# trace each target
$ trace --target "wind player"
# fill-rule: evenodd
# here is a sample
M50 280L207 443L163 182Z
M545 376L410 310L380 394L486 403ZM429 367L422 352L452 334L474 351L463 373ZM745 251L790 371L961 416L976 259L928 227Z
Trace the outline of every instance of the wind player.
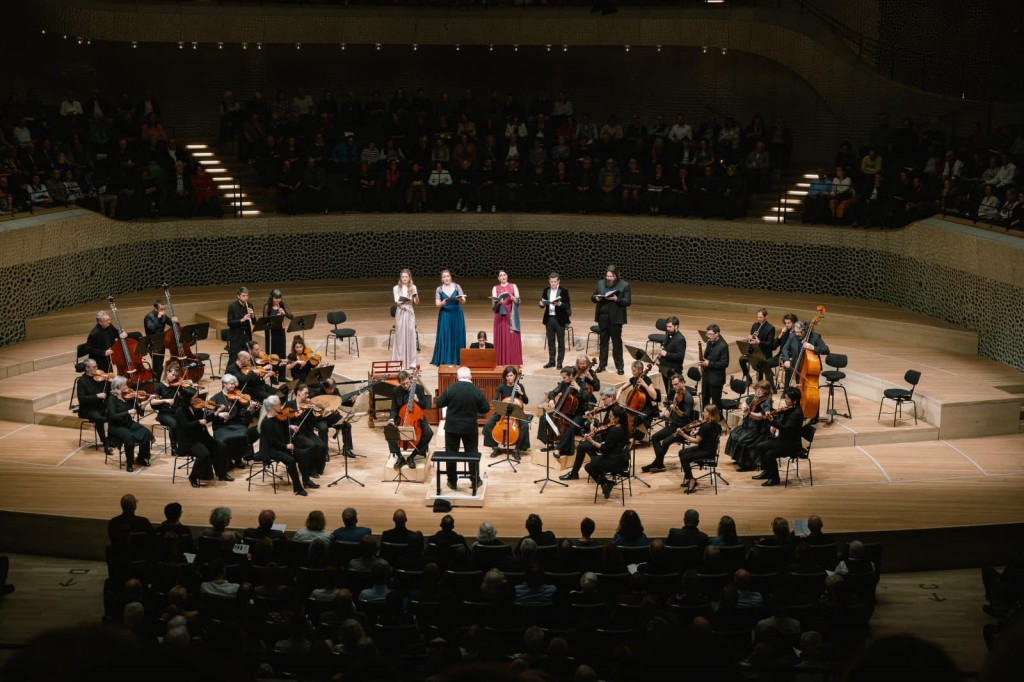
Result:
M665 419L665 426L652 435L651 442L656 458L649 464L642 467L642 472L657 473L665 471L664 458L669 448L674 444L683 442L683 438L677 431L694 420L694 398L685 387L685 380L681 374L675 374L670 378L671 395L666 402L667 407L662 411L662 415Z
M237 289L236 300L228 305L227 313L229 357L236 357L239 352L247 349L248 343L252 341L253 326L256 320L255 312L249 305L249 292L246 287L242 286Z
M117 329L112 326L111 318L108 312L101 310L96 313L96 325L89 333L85 346L86 354L92 359L96 361L97 365L108 371L112 368L110 358L113 352L113 345L119 338L126 339L128 334L122 331L119 336Z
M514 398L519 400L525 405L530 402L522 383L517 383L519 376L518 370L512 366L506 366L503 373L503 382L497 386L492 399L498 401ZM494 438L492 433L496 424L505 418L504 414L495 411L487 420L483 427L483 441L485 446L492 448L490 456L495 458L499 453L499 444ZM528 422L520 424L520 434L517 443L515 444L514 459L520 462L520 453L530 449Z
M613 359L618 375L624 375L624 364L622 348L622 328L627 322L627 309L631 304L631 290L628 282L619 278L617 266L610 265L606 268L605 277L599 281L591 299L596 305L595 320L600 331L599 360L598 373L605 371L607 367L609 345L611 341Z
M397 376L399 384L395 388L392 394L391 407L388 425L398 425L400 409L406 405L409 399L410 392L414 392L414 401L422 407L426 405L426 394L422 384L417 382L413 388L414 374L406 370L401 370ZM414 449L407 458L403 458L398 443L389 441L389 447L392 453L396 458L395 469L399 469L402 465L406 465L410 468L416 468L415 457L418 455L424 458L429 451L429 444L434 434L425 416L420 422L421 436Z
M702 409L712 402L721 412L721 402L726 373L729 362L729 351L728 344L721 338L720 327L716 324L711 324L706 327L708 341L704 353L704 358L699 364L703 368L701 397Z
M773 381L768 363L773 352L775 340L775 327L768 320L768 310L762 307L757 311L756 320L752 325L747 340L752 349L760 349L766 360L756 367L758 381L767 379L771 385ZM750 369L748 355L739 357L739 363L744 378L751 384ZM774 384L771 388L774 392Z
M549 275L549 287L544 289L538 305L543 309L542 323L545 327L549 359L543 368L561 367L565 354L565 329L570 324L571 310L571 302L568 289L561 286L559 273L552 271Z
M154 301L153 309L146 314L144 318L144 327L146 336L161 334L166 327L178 322L176 317L171 318L166 315L166 305L158 299ZM168 349L165 348L163 353L155 353L151 355L151 361L153 376L159 380L162 376L162 372L164 363L164 356L168 353Z
M682 366L685 358L686 342L684 335L679 331L679 318L673 315L666 318L666 329L665 340L661 348L656 355L660 373L662 374L664 387L670 387L672 375L682 374Z

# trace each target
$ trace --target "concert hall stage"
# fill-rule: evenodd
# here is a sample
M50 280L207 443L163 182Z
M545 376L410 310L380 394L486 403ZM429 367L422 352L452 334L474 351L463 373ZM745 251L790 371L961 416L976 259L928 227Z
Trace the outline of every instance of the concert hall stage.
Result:
M732 515L744 537L769 534L771 518L822 515L827 532L867 538L900 537L886 546L887 567L911 567L924 547L931 567L973 564L993 551L987 538L1002 537L1024 524L1024 436L1021 419L1024 373L977 355L977 335L930 318L878 302L796 294L632 282L634 302L623 334L625 342L642 347L657 318L677 314L687 341L687 367L696 361L696 330L717 322L731 346L731 374L739 375L734 340L745 337L758 307L765 306L777 327L787 311L809 320L817 304L829 309L818 329L832 350L850 356L847 381L853 418L820 423L812 452L814 481L790 479L789 487L763 488L724 457L719 470L730 485L720 485L717 494L703 482L697 495L683 496L678 460L670 454L666 473L639 474L649 487L634 479L625 506L638 512L650 537L663 536L669 527L681 525L683 511L691 506L701 512L703 529L712 534L720 514ZM395 507L406 508L411 526L432 533L440 519L426 505L427 488L433 488L433 471L416 470L427 481L395 484L385 468L387 449L381 430L361 421L354 427L355 450L367 458L352 460L349 473L367 487L345 481L330 489L325 485L342 474L342 458L333 456L319 488L303 498L262 485L248 490L239 470L233 483L214 483L195 491L182 477L172 486L170 455L156 454L152 466L129 474L104 461L102 451L79 446L79 419L69 411L75 346L83 341L104 302L97 301L26 321L27 341L0 348L0 538L4 550L102 557L105 521L118 513L118 498L128 491L139 497L141 514L159 521L164 503L178 500L185 508L184 523L203 528L212 506L231 506L236 527L252 526L260 509L273 508L290 531L301 526L309 510L324 510L330 527L340 524L341 508L356 506L362 524L379 531L388 528ZM623 506L618 493L594 503L594 485L583 480L541 488L532 481L543 477L544 452L534 449L515 472L484 457L488 491L482 508L456 507L457 530L471 537L481 521L490 520L504 537L521 537L526 514L536 511L559 537L576 535L581 517L593 517L601 537L611 537ZM388 359L390 279L250 284L253 306L259 309L271 286L280 287L294 313L318 313L317 324L306 340L315 349L328 333L327 311L344 309L359 338L360 357L338 344L336 379L365 379L372 361ZM520 281L526 386L533 407L557 381L556 369L540 369L547 360L537 298L546 281ZM199 344L216 366L221 344L214 342L234 287L211 286L174 289L175 310L182 322L211 322L211 340ZM910 416L893 427L891 407L877 420L879 400L885 388L901 386L907 369L920 370L917 426ZM425 300L418 309L424 383L431 394L437 383L437 369L429 366L437 314L429 299L436 282L420 276L417 283ZM487 298L490 280L458 280L469 294L466 331L492 330ZM591 281L563 281L574 297L574 334L585 348L593 316ZM121 319L133 330L161 292L155 289L117 297ZM637 469L654 458L649 445L637 448ZM624 379L609 371L600 376L605 385ZM432 446L442 444L443 421ZM596 335L589 342L591 356L596 355ZM957 542L957 552L946 551L947 542ZM553 478L563 469L553 460Z

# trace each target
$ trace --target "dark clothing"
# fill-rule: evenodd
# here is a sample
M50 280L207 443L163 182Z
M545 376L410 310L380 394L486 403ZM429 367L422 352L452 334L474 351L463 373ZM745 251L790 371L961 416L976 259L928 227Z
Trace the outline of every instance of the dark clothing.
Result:
M402 408L407 405L410 393L400 385L393 390L389 420L398 425L403 425L399 415ZM415 452L411 453L410 457L420 456L425 457L429 451L429 445L434 434L425 416L420 422L420 438L416 445ZM420 407L426 405L427 397L423 385L417 382L414 386L416 401ZM389 441L389 450L397 457L401 457L398 443Z
M631 305L631 291L629 283L622 279L616 280L614 284L609 287L605 279L600 279L591 300L596 304L595 319L600 330L599 368L607 367L609 345L609 341L613 342L612 355L617 370L625 369L622 353L622 328L627 322L627 307ZM616 300L608 301L603 298L606 294L617 292Z
M763 441L756 446L756 453L760 460L763 473L767 474L768 480L779 482L779 475L777 458L786 456L799 450L802 446L801 435L803 420L804 416L799 404L795 404L792 408L774 417L773 422L778 431L778 435L774 438Z
M713 459L717 454L722 427L718 422L710 422L701 425L695 435L702 440L699 444L683 449L680 454L680 461L686 480L693 479L691 464L694 460Z
M726 371L729 364L729 350L728 345L720 336L714 343L709 342L704 352L704 358L710 363L704 368L702 379L701 403L702 408L709 403L714 403L721 411L721 397L726 378Z
M752 324L750 334L758 339L759 343L755 345L751 345L751 349L759 349L766 359L753 368L757 371L757 381L767 378L771 382L771 373L768 363L773 351L775 340L775 327L770 323L766 321L762 324L756 322ZM750 379L750 362L747 356L743 356L738 360L744 377Z
M302 480L309 480L309 462L298 452L298 448L289 451L289 428L286 421L280 421L275 418L265 418L259 425L260 456L266 461L272 460L279 461L285 464L295 493L303 489Z
M166 315L157 315L156 310L151 310L144 318L144 324L145 334L148 336L162 333L166 327L172 324L170 317ZM174 348L166 348L159 354L151 355L151 360L153 376L158 379L162 376L162 372L165 356L174 353Z
M550 287L545 287L542 292L539 303L543 309L542 322L546 330L546 335L549 358L549 363L553 363L560 368L565 356L565 328L570 324L571 310L571 304L569 292L566 288L559 286L555 297L561 299L561 305L554 306L554 314L550 312L549 299Z
M684 526L685 527L670 529L664 544L671 546L698 546L702 551L708 543L708 535L698 529Z
M133 403L121 400L119 396L107 395L107 417L110 436L116 438L122 443L126 462L129 467L133 466L135 462L135 448L139 447L139 455L138 459L140 463L148 464L150 457L150 447L153 437L149 429L137 422L133 416L129 414L129 409L136 409L140 416L144 410L141 406L135 407Z
M628 467L629 463L628 449L629 441L625 431L620 425L616 424L603 432L603 438L599 450L586 441L582 443L574 465L573 470L578 471L578 466L582 461L582 453L586 449L591 459L585 468L588 473L599 484L607 481L606 474L622 471Z
M150 522L147 518L124 512L123 513L111 519L108 523L108 538L113 542L115 538L116 529L122 526L128 526L130 533L152 532L153 528Z
M238 366L236 362L230 362L225 369L225 374L229 374L235 377L238 383L238 389L242 392L260 401L269 396L272 392L265 382L264 379L256 374L252 365L250 365L243 369Z
M105 426L107 421L105 398L97 397L101 393L109 393L110 384L108 381L98 382L84 372L79 378L76 390L79 407L78 413L81 418L86 419L93 423L97 435L101 443L106 447L107 441Z
M227 322L229 329L228 333L229 361L234 362L239 352L248 348L247 344L252 340L252 328L254 320L242 321L248 311L242 303L237 300L229 304L227 311Z
M201 418L212 422L212 414L204 410L196 410L186 406L180 406L175 413L179 454L193 456L195 460L193 467L193 477L209 480L214 472L219 479L227 475L227 456L225 447L212 437L206 425L200 423Z
M504 413L495 412L486 420L483 429L484 446L494 448L500 444L493 437L494 427L506 417ZM525 451L530 449L529 434L529 422L530 416L528 415L527 420L519 424L520 432L518 440L515 444L515 448L520 451ZM505 400L511 397L515 387L504 382L495 389L493 400ZM520 384L521 393L516 396L525 405L529 403L529 399L522 384Z
M483 392L469 381L457 381L445 389L436 402L438 408L447 408L445 429L446 433L446 451L458 452L460 443L465 452L478 452L478 417L489 411L489 405ZM447 468L447 478L450 485L456 485L456 463L448 463Z
M678 433L679 429L694 421L694 399L688 390L683 389L681 399L677 394L672 397L669 406L669 415L664 427L652 434L651 442L655 455L655 460L647 467L660 469L664 467L664 458L668 450L672 445L684 442L682 436ZM676 413L677 408L682 414Z
M86 351L89 357L97 362L97 364L101 370L109 370L111 366L110 360L105 354L113 345L118 339L119 333L113 325L109 325L105 329L98 324L89 333L86 343Z
M661 358L659 362L659 370L663 377L665 386L669 387L672 374L682 374L682 366L685 358L686 342L684 335L678 330L671 334L666 333L666 339L662 347L666 351L666 355Z

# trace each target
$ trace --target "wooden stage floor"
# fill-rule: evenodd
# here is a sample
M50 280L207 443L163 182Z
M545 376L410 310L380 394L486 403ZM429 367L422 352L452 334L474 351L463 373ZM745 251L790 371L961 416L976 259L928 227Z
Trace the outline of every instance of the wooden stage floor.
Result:
M733 515L742 536L768 534L772 517L799 518L815 512L825 518L827 531L844 534L1024 523L1024 437L1019 426L1024 374L971 352L972 334L930 319L875 302L835 299L824 302L831 311L819 328L832 350L850 355L849 384L853 418L820 425L813 452L814 482L793 480L788 488L763 488L723 458L721 473L731 483L715 492L703 484L697 495L683 495L678 460L670 454L668 472L642 475L650 489L635 480L625 506L638 512L652 538L681 523L683 511L691 506L701 511L704 529L712 532L720 514ZM195 491L182 479L171 486L171 457L156 455L152 467L129 474L103 462L102 451L78 447L77 420L67 418L74 347L85 335L67 324L91 326L91 312L103 306L97 303L32 321L33 339L0 351L0 510L64 518L103 519L116 515L118 498L128 491L140 498L140 513L158 520L167 501L182 502L187 524L203 527L212 506L231 506L236 527L250 526L261 509L273 508L290 530L301 526L309 510L321 509L335 526L344 507L357 507L361 522L377 531L386 529L395 507L407 509L411 526L432 532L440 519L427 507L427 488L433 488L432 470L426 483L385 483L387 450L381 431L361 422L355 426L356 451L368 457L350 462L350 474L367 485L363 488L346 481L330 489L325 485L342 474L342 459L333 457L318 489L305 498L265 486L248 491L239 470L234 483L217 483ZM599 536L610 536L624 507L617 495L594 502L594 486L581 479L564 488L550 483L541 495L534 481L544 475L542 452L530 451L516 474L506 465L487 467L487 494L482 508L456 507L457 529L470 536L484 519L495 524L501 536L520 536L526 514L536 511L558 536L574 536L584 515L596 520ZM775 322L791 309L804 318L817 302L802 294L728 291L634 283L634 302L623 338L641 347L656 318L675 313L688 340L688 366L696 359L696 329L716 321L729 342L746 334L757 306L767 305ZM323 321L326 310L345 309L360 338L361 357L339 350L335 372L338 378L365 378L371 361L387 358L389 280L372 282L292 283L283 287L295 313L320 312L321 318L309 341L314 347L330 328ZM557 381L555 371L540 368L548 360L538 314L523 305L526 388L534 402ZM902 385L904 370L921 369L919 424L876 418L882 388ZM226 287L182 289L174 300L180 318L218 322L231 295ZM584 346L593 311L587 299L593 282L567 282L575 297L575 334ZM467 332L490 328L490 313L481 299L489 281L463 281L466 290L481 292L467 309ZM151 291L118 298L123 321L139 320L155 296ZM419 308L423 363L430 359L435 311L427 304ZM544 282L519 282L527 302ZM427 364L423 381L431 392L436 386L436 370ZM637 449L637 468L653 458L649 445ZM889 329L901 329L901 343L892 344ZM601 376L607 384L622 380L612 372ZM217 357L215 344L205 341L203 349ZM251 287L258 307L264 289ZM443 442L443 421L433 445ZM421 290L428 291L434 284L420 279Z

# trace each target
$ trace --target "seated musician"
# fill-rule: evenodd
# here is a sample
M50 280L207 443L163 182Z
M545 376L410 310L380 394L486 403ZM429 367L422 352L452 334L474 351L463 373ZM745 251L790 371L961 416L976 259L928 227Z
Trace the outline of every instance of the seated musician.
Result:
M221 377L222 390L211 398L217 406L213 416L213 436L226 450L229 461L234 468L244 468L243 460L252 456L251 444L258 438L258 434L248 426L259 404L249 395L239 390L239 383L233 374L227 373Z
M687 389L682 374L673 374L670 380L670 385L672 393L667 403L667 407L661 413L665 421L665 425L651 436L651 442L655 456L654 461L642 467L642 472L657 473L665 471L664 458L669 448L674 444L684 442L678 430L694 420L694 397Z
M784 327L770 347L771 351L774 355L769 357L768 364L769 368L778 368L782 362L781 353L781 349L785 346L793 332L794 324L799 321L797 316L792 313L788 313L783 316L783 321ZM778 388L774 383L774 377L772 377L772 384L773 392ZM769 349L762 348L763 352ZM766 358L768 354L766 351Z
M284 376L284 371L287 366L287 360L276 355L269 355L263 352L262 348L258 342L252 341L248 346L253 365L261 367L265 376L270 376L271 384L276 384L280 377Z
M756 480L763 480L762 486L768 487L780 484L777 458L789 455L800 449L804 416L801 407L801 389L790 387L784 392L781 406L768 416L776 432L776 436L756 444L755 451L760 461L762 472L752 477Z
M487 332L480 330L477 335L477 341L469 348L476 349L493 349L494 345L487 340Z
M165 328L171 325L178 322L177 317L171 318L166 315L166 305L158 299L154 301L153 308L144 318L144 329L147 336L158 334L162 334ZM151 355L151 362L153 375L158 379L162 376L165 355L172 352L172 349L165 348L163 352Z
M319 478L323 472L326 464L328 450L326 440L316 432L317 408L309 399L309 385L298 385L293 398L284 404L284 408L292 408L297 414L295 418L291 420L291 424L299 428L293 431L292 443L295 447L295 451L300 453L307 462L308 474L307 478ZM318 484L304 479L305 488L318 488Z
M556 414L545 414L539 419L538 437L539 441L548 445L557 445L556 457L574 454L574 438L576 427L569 424L564 429L560 426L556 441L552 443L553 432L549 420L555 420ZM546 394L545 411L551 413L559 410L566 396L570 395L582 404L580 387L574 380L575 373L572 367L567 366L560 369L560 381L554 389ZM578 410L573 410L572 414L563 415L576 423Z
M322 417L318 422L318 432L321 424L325 427L321 435L326 443L327 433L326 429L333 428L341 431L342 441L342 454L346 457L355 457L352 436L352 423L344 421L344 414L339 411L335 411ZM329 378L317 386L310 389L310 397L315 397L321 395L339 395L334 380ZM351 407L355 404L352 399L342 402L343 406Z
M695 492L697 488L697 482L692 473L691 464L694 460L713 459L717 455L722 428L720 422L720 414L717 405L709 403L704 408L700 425L682 434L683 440L691 446L683 449L680 453L680 460L684 475L684 481L681 485L687 494Z
M581 386L583 390L583 396L580 402L580 414L592 408L596 402L596 397L601 388L601 383L595 371L590 368L590 358L585 354L580 354L577 358L574 367L576 374L578 374L585 385Z
M178 454L176 423L175 414L177 406L175 403L180 391L182 378L180 365L176 362L170 362L167 367L167 374L163 381L157 383L154 392L154 396L150 399L149 404L156 412L157 422L168 429L173 454Z
M111 370L110 356L113 352L113 346L119 337L117 329L113 327L110 314L102 310L96 313L96 324L89 334L85 346L86 354L92 359L96 361L98 366L105 371ZM120 338L125 339L128 335L124 332L120 332Z
M142 466L150 466L150 448L153 438L151 431L136 420L144 414L144 400L138 399L123 376L114 377L106 402L107 410L107 420L110 436L116 438L122 443L125 456L127 470L130 474L136 461L134 448L139 447L138 463Z
M512 403L513 397L521 403L520 407L529 403L529 399L522 383L516 383L519 379L519 372L515 367L509 366L504 369L503 375L504 381L496 387L492 400ZM484 445L492 448L490 457L497 457L499 450L499 443L494 439L493 434L494 427L500 420L504 420L505 415L495 412L486 421L483 428L483 437ZM513 457L516 461L520 461L520 453L530 449L528 426L530 420L528 416L526 421L520 424L519 438L514 447Z
M650 378L645 373L646 364L638 360L632 363L631 368L632 375L628 383L629 388L626 393L627 397L635 390L644 396L643 405L639 410L643 415L637 415L630 412L626 412L628 423L632 425L633 437L638 438L647 430L658 413L658 392L654 387ZM635 395L631 402L635 405L642 401Z
M574 480L579 478L579 472L587 456L591 460L587 465L586 470L601 487L605 497L609 496L611 489L611 482L606 478L607 473L621 470L629 462L624 452L629 440L624 428L625 412L615 399L615 390L609 386L601 391L599 410L604 410L599 418L594 421L579 444L572 470L561 476L560 480Z
M266 374L262 368L253 364L251 353L243 350L238 353L235 362L230 363L225 370L225 376L230 375L235 379L238 389L255 400L261 402L273 392L265 382Z
M413 385L414 374L406 370L402 370L398 374L399 385L393 391L388 424L403 426L401 416L412 392L414 396L413 400L421 407L426 405L426 393L421 383L417 382L414 390ZM415 448L407 458L403 458L398 443L392 441L388 442L391 453L397 458L394 468L399 469L403 464L415 469L416 465L414 458L418 456L425 457L429 451L429 444L434 434L425 416L420 421L421 436Z
M314 367L310 360L313 355L306 346L302 335L297 335L293 338L291 350L287 357L287 365L290 371L290 375L293 380L304 381Z
M297 431L298 427L292 427L287 420L279 419L282 409L280 398L271 395L264 402L259 424L260 457L266 461L275 460L285 464L293 487L294 494L301 496L308 496L302 484L304 478L308 481L309 463L305 456L292 442L289 434Z
M108 445L105 425L107 421L106 401L109 389L109 381L99 371L96 360L89 358L83 363L84 371L77 383L76 392L79 406L78 413L80 417L92 422L99 441L103 446L106 454L112 454L112 448Z
M759 461L756 454L756 445L769 437L770 422L766 418L772 407L772 394L768 380L763 380L754 384L752 393L742 401L742 423L730 431L725 447L725 454L729 455L739 467L738 471L750 471L756 468Z
M811 331L808 335L810 325L805 320L794 323L793 332L787 340L780 354L782 365L786 370L785 385L790 386L793 377L794 367L798 368L802 364L800 360L805 350L809 350L819 355L829 354L829 348L818 332ZM804 415L805 418L811 419L813 423L817 421L818 417L817 409L813 415Z
M227 449L210 434L209 427L212 422L214 403L195 397L193 390L185 389L174 416L177 427L179 454L192 456L194 460L188 477L191 487L200 488L200 480L210 480L215 475L219 481L229 482L235 480L228 474Z

